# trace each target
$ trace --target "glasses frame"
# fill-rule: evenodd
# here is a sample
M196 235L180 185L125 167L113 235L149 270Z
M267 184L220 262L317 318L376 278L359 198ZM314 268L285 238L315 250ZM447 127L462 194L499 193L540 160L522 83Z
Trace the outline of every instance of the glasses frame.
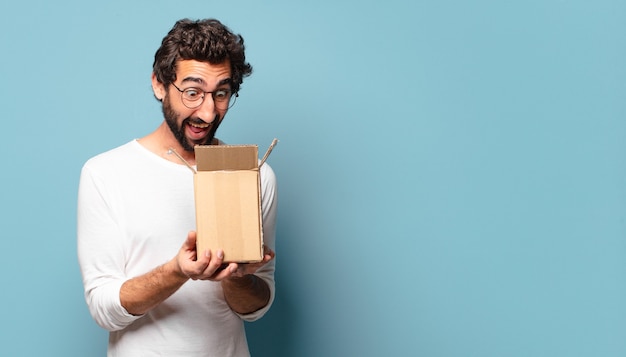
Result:
M230 89L217 89L213 91L203 91L202 89L195 87L191 87L184 89L179 88L172 82L172 86L181 93L181 100L184 106L190 109L195 109L201 106L205 100L206 94L210 94L214 104L217 108L217 103L218 103L215 99L215 93L221 91L227 90L227 91L231 92L227 107L221 110L228 110L233 107L238 97L238 92L234 92ZM184 96L184 92L190 89L193 89L199 92L203 93L201 98L198 100L199 104L195 106L191 106L186 103L189 100L185 100Z

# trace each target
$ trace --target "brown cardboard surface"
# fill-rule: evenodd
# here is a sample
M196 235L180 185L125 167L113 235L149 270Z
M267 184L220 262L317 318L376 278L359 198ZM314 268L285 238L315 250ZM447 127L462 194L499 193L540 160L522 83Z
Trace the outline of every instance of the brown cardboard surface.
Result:
M222 145L218 146L195 146L197 171L194 178L196 206L197 236L197 250L199 254L209 248L213 253L218 248L224 249L224 262L255 262L263 259L263 243L260 201L260 180L258 166L258 147L254 145Z
M195 146L197 170L202 171L231 170L243 170L254 169L258 167L258 147L255 145L210 145L206 146Z

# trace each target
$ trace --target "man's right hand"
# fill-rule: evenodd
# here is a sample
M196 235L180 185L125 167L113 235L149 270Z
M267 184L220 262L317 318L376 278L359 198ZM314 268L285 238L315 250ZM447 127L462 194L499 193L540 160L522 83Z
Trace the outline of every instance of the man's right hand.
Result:
M218 249L214 252L207 250L204 252L197 252L196 245L196 231L190 231L176 258L178 270L182 276L187 277L193 280L205 280L220 281L230 276L237 267L237 263L223 264L224 253L222 249Z

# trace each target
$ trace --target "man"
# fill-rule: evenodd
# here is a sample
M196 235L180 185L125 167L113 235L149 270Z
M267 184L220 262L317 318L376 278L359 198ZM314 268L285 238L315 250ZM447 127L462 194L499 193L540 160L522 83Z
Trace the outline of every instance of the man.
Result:
M164 121L153 133L87 160L81 172L78 202L78 256L89 310L98 324L109 331L108 356L249 356L243 322L261 318L271 306L274 296L274 252L276 205L275 176L268 164L261 166L262 212L265 254L262 262L249 264L223 263L223 251L218 247L197 253L195 242L195 212L193 192L193 174L173 151L190 164L195 165L194 145L221 145L214 134L237 95L244 78L252 73L252 67L245 60L243 37L234 34L217 20L180 20L168 33L155 55L152 78L153 95L162 103Z

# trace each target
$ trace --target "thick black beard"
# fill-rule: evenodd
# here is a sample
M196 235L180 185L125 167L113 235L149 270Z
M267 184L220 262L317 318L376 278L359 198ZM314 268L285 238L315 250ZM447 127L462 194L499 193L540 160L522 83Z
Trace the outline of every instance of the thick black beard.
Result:
M183 120L180 127L177 124L177 114L172 107L167 96L163 99L162 110L165 120L174 136L185 151L194 152L194 145L207 145L212 143L216 132L221 122L219 114L216 115L213 121L210 131L203 141L198 143L190 143L184 135L184 128L191 121L198 123L206 123L202 120L198 119L193 119L189 117Z

